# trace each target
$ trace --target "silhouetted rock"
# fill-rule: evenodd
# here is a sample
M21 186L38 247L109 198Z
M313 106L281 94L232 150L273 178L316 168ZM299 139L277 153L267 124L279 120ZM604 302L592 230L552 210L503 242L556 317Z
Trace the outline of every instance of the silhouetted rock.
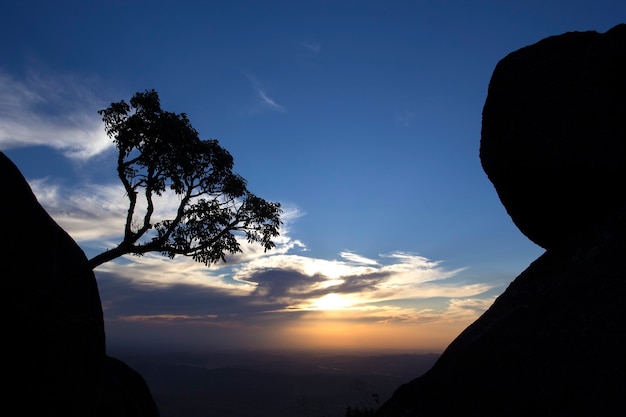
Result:
M102 311L97 286L93 272L87 268L87 259L82 251L65 231L58 226L38 203L29 186L17 168L4 154L0 153L0 188L3 194L3 201L0 205L0 217L4 224L0 265L5 297L3 320L4 341L10 353L4 357L8 364L8 390L7 401L24 415L51 415L92 416L100 382L105 349Z
M86 417L133 416L158 416L151 395L130 370L110 359L105 359L105 338L102 308L94 273L88 268L86 256L75 242L42 208L19 169L0 151L0 188L3 193L0 214L3 224L0 248L0 274L4 288L2 324L5 365L3 371L3 408L17 415ZM121 413L109 403L119 404L121 400L113 400L112 391L119 396L134 396L135 400L128 410L141 403L147 408L138 413ZM127 387L131 390L124 393L120 386ZM108 409L116 412L107 414Z
M623 206L626 200L623 190L626 180L626 25L618 25L606 33L588 32L573 32L548 38L510 54L498 63L492 75L484 108L480 154L483 167L511 218L523 233L534 242L547 249L559 246L587 229L610 212Z
M98 412L98 417L158 417L159 413L149 388L141 375L130 367L125 363L115 358L107 356L105 360L105 376L100 405Z
M529 238L548 250L518 276L486 312L455 339L427 374L400 387L377 412L378 417L423 416L619 416L626 411L626 302L626 196L623 191L626 168L626 91L624 79L626 58L626 25L621 25L604 34L594 32L570 33L550 38L510 54L498 63L491 81L483 115L481 157L484 168L513 220Z

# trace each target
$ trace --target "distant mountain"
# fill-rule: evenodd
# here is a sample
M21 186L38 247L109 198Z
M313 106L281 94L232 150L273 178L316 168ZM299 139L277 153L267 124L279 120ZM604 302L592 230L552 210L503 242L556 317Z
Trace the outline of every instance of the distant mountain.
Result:
M366 407L374 409L387 400L398 386L427 371L439 356L435 354L331 354L292 352L237 352L145 354L128 351L120 351L115 353L140 372L149 385L162 417L204 417L208 416L251 417L344 416L347 407Z

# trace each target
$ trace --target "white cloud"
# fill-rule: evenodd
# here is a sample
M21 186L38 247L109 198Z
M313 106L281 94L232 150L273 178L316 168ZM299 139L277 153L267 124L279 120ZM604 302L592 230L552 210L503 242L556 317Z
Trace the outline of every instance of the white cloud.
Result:
M122 184L105 184L83 183L79 186L70 188L64 187L47 178L30 180L29 183L38 200L59 225L65 229L78 243L101 248L102 250L116 246L122 238L129 202ZM307 248L301 241L291 239L288 234L290 224L303 214L295 206L286 206L282 218L281 235L275 240L276 248L270 253L274 254L297 250L303 251ZM154 198L154 209L153 222L174 217L179 206L179 198L174 192L165 192L162 196ZM239 240L243 252L227 256L229 263L235 264L244 263L266 255L261 245L247 242L242 236ZM140 195L136 209L135 219L143 218L145 208Z
M88 159L112 147L111 141L106 135L97 112L100 107L95 99L81 82L71 78L56 80L43 79L31 73L25 80L18 80L0 71L0 149L39 145L49 146L61 151L69 158L76 160Z
M101 265L100 270L126 277L134 282L148 285L167 286L181 283L181 279L190 285L223 287L224 283L249 289L262 285L280 288L279 293L294 298L284 302L297 306L306 297L320 297L335 292L358 297L362 303L389 302L401 299L422 299L436 297L456 298L473 296L491 289L489 285L479 283L466 285L450 284L448 279L457 275L463 268L450 270L443 267L441 262L406 252L396 252L373 259L348 251L339 253L340 259L330 260L303 256L304 244L290 236L289 224L302 215L296 208L286 208L285 226L276 242L276 249L266 252L257 244L250 244L241 238L242 253L227 256L228 263L214 265L210 268L184 257L177 257L173 261L160 256L128 257L125 262ZM128 203L121 185L83 184L82 188L63 189L49 180L33 180L30 185L38 199L55 220L78 242L98 247L102 250L113 247L121 239ZM178 206L177 196L166 193L156 205L163 216L172 215ZM287 271L293 282L265 281L268 271Z
M259 100L253 107L248 109L249 112L254 113L260 112L265 110L283 112L285 111L285 108L269 95L266 88L256 77L251 74L247 72L243 71L243 75L248 79L252 86Z
M269 270L287 270L311 277L319 275L327 279L337 279L345 276L361 274L374 271L372 267L357 266L341 261L321 259L291 254L282 254L280 255L275 255L262 259L256 259L240 266L234 275L235 279L246 282L253 280L255 275L261 272Z
M242 296L249 295L255 288L253 284L237 282L229 280L228 267L224 265L207 268L204 264L198 263L187 257L177 257L172 259L153 253L149 253L141 257L126 255L122 262L113 262L102 264L96 271L112 274L128 281L130 285L152 288L167 288L176 285L186 285L199 288L211 288L232 296Z
M420 308L418 304L414 307L404 307L392 305L359 305L337 311L317 310L313 308L303 316L306 320L331 320L352 321L362 323L382 323L386 324L397 323L419 325L437 323L462 323L466 325L476 319L491 306L495 298L483 299L467 298L469 299L453 299L444 304L442 308L436 310L431 308Z
M454 298L450 300L446 313L448 318L458 318L471 317L469 318L477 317L489 308L494 302L496 297L492 297L485 299L477 299L473 298L465 299L460 299Z
M99 242L101 246L111 246L110 242L121 236L124 229L125 214L128 208L128 201L125 197L122 185L112 185L85 183L79 187L65 188L48 178L30 180L29 183L39 202L61 227L73 237L78 243Z
M270 108L271 109L279 111L284 111L284 107L278 104L262 90L257 90L258 95L261 99L263 105Z
M340 252L339 259L331 260L302 256L304 245L290 236L289 224L302 215L296 208L286 208L286 224L274 250L265 253L260 246L241 241L243 253L226 257L229 263L213 265L209 268L188 258L181 256L171 260L158 254L148 254L142 257L128 256L119 261L101 265L98 271L115 275L135 285L163 288L181 284L214 289L236 296L250 296L257 287L268 288L278 298L265 300L257 297L255 303L272 303L279 299L287 308L308 309L313 301L332 294L340 294L347 302L343 305L361 309L374 303L392 303L397 300L422 299L437 297L452 298L471 297L488 291L492 287L481 283L464 285L449 283L448 279L458 274L462 269L447 270L440 263L412 253L396 252L373 259L351 252ZM128 202L120 185L84 184L82 188L63 189L48 179L31 181L31 186L38 199L55 220L79 242L104 249L113 247L121 239ZM176 196L165 196L161 201L162 213L173 213L177 206ZM280 270L286 278L279 282L274 276Z
M348 261L356 264L375 265L379 265L379 264L376 260L370 259L348 251L343 251L345 252L340 252L340 256Z
M383 265L384 258L379 262L371 260L366 264L356 264L352 261L326 260L291 254L272 255L264 257L259 257L235 268L234 279L243 282L275 287L272 293L279 294L285 300L291 297L289 303L293 306L309 305L310 298L321 298L329 294L337 293L347 298L351 298L350 305L389 302L400 300L436 298L465 297L475 296L490 290L492 286L480 283L463 285L453 284L446 280L455 276L464 269L447 270L437 262L432 262L421 256L398 253L387 256L393 263ZM284 275L291 277L292 282L267 281L266 274L272 275L272 271L290 271ZM366 259L355 254L351 255L357 259Z

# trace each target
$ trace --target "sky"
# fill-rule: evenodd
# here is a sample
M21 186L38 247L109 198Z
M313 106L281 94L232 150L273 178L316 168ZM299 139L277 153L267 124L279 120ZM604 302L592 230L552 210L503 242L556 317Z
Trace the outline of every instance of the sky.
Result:
M547 37L570 31L605 31L626 20L625 1L416 1L106 1L3 1L0 12L0 149L20 168L43 207L75 239L89 258L117 244L121 239L128 202L116 173L116 152L97 111L146 89L157 90L164 110L186 114L202 139L215 139L234 156L234 171L244 176L252 193L283 206L281 235L274 250L264 253L261 247L244 244L241 254L227 257L227 263L207 267L186 257L128 256L96 268L108 346L134 346L158 349L385 349L440 352L492 302L543 251L515 228L481 167L479 157L481 114L491 74L497 62L509 53ZM174 200L166 196L159 203L164 213L175 209Z

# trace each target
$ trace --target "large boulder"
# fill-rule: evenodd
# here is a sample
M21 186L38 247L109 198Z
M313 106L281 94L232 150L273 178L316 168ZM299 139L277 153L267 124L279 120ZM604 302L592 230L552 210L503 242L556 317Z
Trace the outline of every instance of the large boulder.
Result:
M97 284L84 253L75 242L42 208L19 169L0 151L0 187L4 197L0 206L0 217L3 223L3 238L0 242L0 274L4 287L2 326L5 364L3 375L4 409L16 415L80 417L119 417L129 416L158 417L159 413L149 390L142 377L122 362L106 356L103 314Z
M621 25L603 34L593 32L569 33L549 38L510 54L498 63L491 81L483 115L481 158L483 166L513 221L531 239L548 250L518 276L486 312L455 339L426 374L400 387L377 412L377 417L424 416L622 416L626 407L626 304L623 299L626 289L626 195L621 191L626 177L626 85L624 81L626 57L626 25Z
M621 208L626 201L626 195L623 191L626 181L626 25L622 24L604 33L590 32L572 32L548 38L510 54L498 63L493 73L484 107L480 153L482 165L513 221L528 238L547 250L575 239L612 211Z
M87 266L87 260L83 252L66 232L58 226L40 205L19 170L4 154L0 152L0 188L4 196L0 208L0 217L3 222L3 238L0 244L0 265L5 297L3 304L3 326L8 372L4 374L8 393L4 407L23 415L49 415L86 416L93 415L101 379L105 346L103 315L96 281L93 273Z

